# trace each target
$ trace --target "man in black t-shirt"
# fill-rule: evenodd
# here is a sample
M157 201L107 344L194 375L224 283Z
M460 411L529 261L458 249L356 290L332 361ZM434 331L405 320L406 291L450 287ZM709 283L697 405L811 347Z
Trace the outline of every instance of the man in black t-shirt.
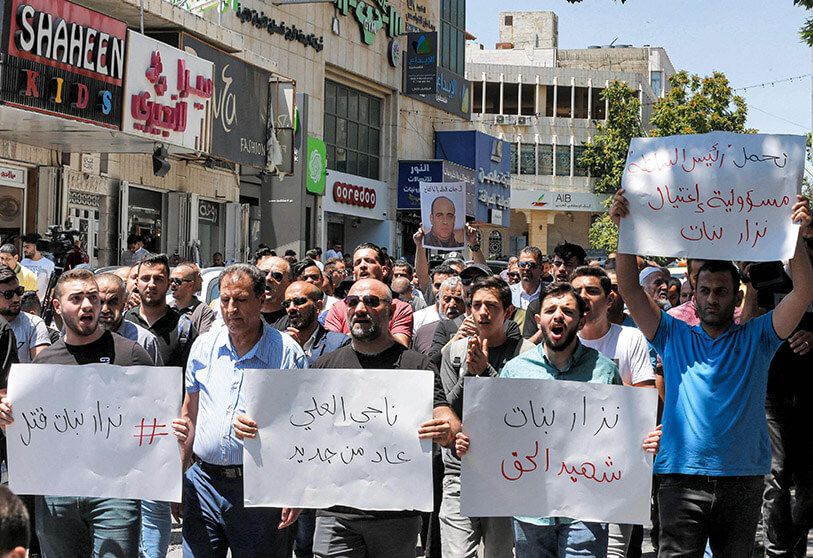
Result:
M361 279L354 284L345 300L347 304L347 321L352 339L352 343L318 359L312 367L327 369L381 369L432 370L435 376L433 418L421 424L418 434L421 439L429 439L447 447L460 429L460 421L449 406L437 370L425 355L408 349L396 341L388 329L393 304L391 291L384 283L375 279ZM314 555L319 557L345 555L385 556L389 558L414 558L416 541L421 525L420 512L412 510L396 511L367 511L341 506L335 506L326 510L317 511L317 519L313 550ZM235 424L235 432L239 437L256 435L257 428L248 426L251 420L241 416Z
M125 499L49 496L36 496L37 533L43 553L50 558L113 555L125 558L137 558L139 554L140 504L138 500ZM98 322L101 305L98 287L91 272L84 269L74 269L61 275L54 290L54 309L62 317L65 328L64 336L37 355L34 364L53 364L76 365L99 363L123 366L153 365L151 357L139 344L100 328ZM0 401L0 426L4 427L13 421L11 402L4 396ZM179 442L183 443L189 435L188 420L176 418L172 425Z

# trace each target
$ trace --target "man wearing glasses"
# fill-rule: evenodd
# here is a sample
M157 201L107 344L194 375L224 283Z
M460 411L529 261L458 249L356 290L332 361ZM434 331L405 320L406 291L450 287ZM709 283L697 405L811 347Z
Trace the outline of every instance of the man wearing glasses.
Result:
M515 309L512 319L522 328L524 324L533 319L525 320L526 316L531 315L528 308L531 303L538 301L542 286L542 263L543 257L541 252L537 247L527 246L520 252L517 265L520 277L519 283L511 285L512 304Z
M17 276L12 269L4 265L0 265L0 313L8 322L16 338L16 347L20 363L30 363L45 348L51 344L50 337L47 327L42 319L27 313L21 312L21 298L25 290L18 282Z
M199 267L194 262L183 262L172 270L170 280L172 296L174 300L171 306L183 315L188 315L199 335L208 332L214 320L214 313L211 308L198 299L196 293L202 288L202 280Z
M286 326L285 322L277 324L279 320L287 320L286 312L282 305L286 289L293 279L291 265L285 258L270 255L261 257L255 261L255 265L262 271L266 273L266 290L261 312L265 322L277 329L284 330Z

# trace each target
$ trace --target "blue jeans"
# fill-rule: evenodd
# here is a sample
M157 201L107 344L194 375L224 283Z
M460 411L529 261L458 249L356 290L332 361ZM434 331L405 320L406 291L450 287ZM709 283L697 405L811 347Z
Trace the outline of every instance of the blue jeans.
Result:
M582 557L605 558L607 554L608 540L608 529L606 524L589 522L559 523L549 526L540 526L512 519L514 535L516 558L559 558Z
M243 477L230 478L206 474L197 463L185 472L183 486L183 521L182 526L184 558L225 558L229 549L233 558L290 558L288 547L288 528L282 530L276 529L281 517L280 508L244 507Z
M658 493L660 520L659 558L700 558L704 555L708 543L714 556L727 557L750 556L754 549L755 536L762 503L763 476L735 477L713 477L694 475L661 475Z
M294 555L298 558L313 558L313 545L316 521L316 512L312 509L303 509L297 521L292 527L295 531L294 546Z
M141 558L166 558L170 541L172 521L170 502L141 500L141 533L140 554Z
M36 527L42 553L49 558L75 558L79 556L91 556L95 558L138 558L139 533L140 529L140 502L136 500L47 496L37 496L35 503Z

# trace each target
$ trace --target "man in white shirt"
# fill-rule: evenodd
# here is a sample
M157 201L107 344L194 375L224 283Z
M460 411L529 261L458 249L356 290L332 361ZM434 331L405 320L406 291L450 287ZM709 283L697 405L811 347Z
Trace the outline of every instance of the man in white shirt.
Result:
M518 264L520 276L520 282L511 286L512 296L512 304L515 308L525 310L531 302L537 300L540 294L542 270L542 253L537 247L529 246L522 249L519 255Z
M21 311L21 298L24 292L24 288L20 286L16 274L6 266L0 266L0 313L8 322L14 333L17 343L17 351L20 363L29 363L46 347L51 345L51 341L47 326L41 318Z
M22 241L23 253L24 257L20 264L27 268L37 276L38 286L38 293L40 300L44 299L45 294L49 280L55 269L55 264L49 259L45 257L37 248L37 241L40 240L40 235L33 233L22 236Z
M570 281L574 289L586 301L587 309L585 324L578 334L582 344L595 350L616 362L624 385L638 387L655 388L655 375L649 356L648 344L642 332L636 328L610 323L608 310L617 294L613 292L611 279L604 270L598 267L582 266L575 269ZM608 557L621 557L626 556L631 538L633 526L628 524L609 524Z

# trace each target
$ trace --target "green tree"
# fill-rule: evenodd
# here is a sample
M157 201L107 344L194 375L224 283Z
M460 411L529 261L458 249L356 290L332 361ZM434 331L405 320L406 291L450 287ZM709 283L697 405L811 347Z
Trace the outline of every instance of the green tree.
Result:
M649 135L659 136L727 131L753 134L754 130L746 129L747 106L742 98L734 94L725 75L717 72L705 78L682 71L670 77L671 90L654 105L651 121L653 127ZM606 122L599 123L592 141L585 143L581 161L596 179L595 192L601 194L612 194L621 186L621 179L631 139L645 134L639 118L640 106L637 93L623 82L612 82L602 95L609 100L609 110ZM610 251L614 250L617 244L617 230L605 214L591 225L589 236L592 246Z
M803 26L800 30L800 36L805 43L809 46L813 46L813 17L809 17L805 22ZM794 6L800 6L808 10L813 9L813 0L794 0Z

